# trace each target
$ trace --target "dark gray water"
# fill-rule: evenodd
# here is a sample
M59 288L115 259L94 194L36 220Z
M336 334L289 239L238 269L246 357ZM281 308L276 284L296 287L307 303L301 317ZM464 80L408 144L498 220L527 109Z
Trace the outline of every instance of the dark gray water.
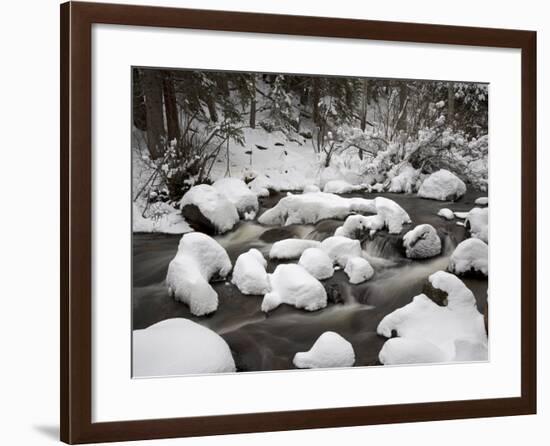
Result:
M374 238L363 240L363 247L376 271L374 278L363 284L351 285L343 271L337 271L331 279L323 282L337 298L329 301L329 307L316 312L310 312L283 305L266 315L260 311L262 296L244 296L233 285L224 281L213 284L219 296L219 309L208 317L196 317L191 315L187 306L169 297L164 282L169 262L175 256L180 236L153 234L133 234L133 329L142 329L167 318L185 317L208 327L220 334L229 344L239 371L277 370L294 368L292 360L296 352L308 350L323 331L335 331L351 342L355 350L357 366L377 365L379 351L386 339L376 334L376 326L385 315L410 302L414 296L420 293L427 277L436 271L446 269L449 257L455 246L468 236L465 228L437 216L437 211L445 206L455 211L467 211L474 207L474 199L485 194L469 193L457 202L439 202L401 194L365 194L349 194L369 198L385 196L399 203L410 215L414 225L429 223L437 229L443 242L442 255L426 260L409 260L404 257L401 248L401 237L380 232ZM259 225L255 222L241 222L233 231L215 238L226 249L233 263L240 254L253 247L263 252L266 258L273 242L290 237L320 240L332 235L342 221L326 220L313 225L296 225L282 228ZM475 294L480 312L484 311L487 299L487 279L469 278L463 280ZM274 206L285 194L277 194L262 201L262 209ZM269 261L268 271L272 272L278 263Z

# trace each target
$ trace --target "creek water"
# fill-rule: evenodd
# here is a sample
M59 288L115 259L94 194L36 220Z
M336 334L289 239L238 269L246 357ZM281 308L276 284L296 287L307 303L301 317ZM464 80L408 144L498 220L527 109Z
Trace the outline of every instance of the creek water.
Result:
M443 206L456 211L468 211L475 206L474 200L483 194L470 192L456 202L444 202L422 199L414 195L365 193L344 195L369 198L384 196L397 202L408 212L413 222L405 231L419 224L428 223L436 228L442 240L443 250L439 256L425 260L410 260L405 257L401 247L401 236L380 232L371 239L367 237L362 242L363 251L377 272L371 281L352 286L343 271L336 271L333 277L323 282L329 293L329 305L324 310L309 312L284 305L267 314L260 311L262 296L244 296L228 280L212 284L219 295L219 306L216 312L204 318L191 315L187 306L169 297L164 281L169 263L176 253L180 236L157 234L133 234L133 275L132 324L134 329L142 329L167 318L185 317L212 329L223 337L231 348L238 371L284 370L294 368L292 360L296 352L308 350L317 338L325 331L335 331L352 343L356 356L356 366L377 365L379 352L386 339L376 334L376 328L381 319L390 312L409 303L415 295L420 293L429 275L436 271L446 269L449 258L457 244L469 236L465 227L456 224L457 220L448 221L436 215ZM325 220L313 225L295 225L284 227L263 226L254 221L242 222L230 232L214 237L227 251L233 264L239 255L251 248L258 248L267 259L269 251L275 241L287 238L299 238L321 240L332 235L342 220ZM480 278L468 278L463 281L474 292L480 313L486 308L488 280ZM261 212L275 205L285 194L273 194L269 198L261 200ZM268 261L268 272L272 272L279 262Z

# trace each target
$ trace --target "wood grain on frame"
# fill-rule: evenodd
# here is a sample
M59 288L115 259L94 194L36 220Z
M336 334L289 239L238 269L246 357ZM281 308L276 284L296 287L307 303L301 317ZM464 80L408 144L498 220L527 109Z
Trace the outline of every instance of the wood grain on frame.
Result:
M106 441L116 441L345 426L530 414L536 413L536 32L527 31L310 17L107 4L69 2L61 6L61 287L61 440L70 444ZM91 269L92 265L91 78L91 27L93 23L181 28L295 35L463 45L522 49L522 208L521 397L509 398L277 412L99 423L92 423L92 366Z

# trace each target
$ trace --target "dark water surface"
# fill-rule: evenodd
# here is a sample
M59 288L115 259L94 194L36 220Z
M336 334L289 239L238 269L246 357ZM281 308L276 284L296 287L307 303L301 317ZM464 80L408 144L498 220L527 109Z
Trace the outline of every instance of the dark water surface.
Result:
M444 202L422 199L412 195L394 194L348 194L368 198L384 196L398 202L409 214L414 224L405 228L404 233L416 225L429 223L437 229L443 242L442 255L426 260L409 260L404 257L401 246L401 237L380 232L372 239L363 240L363 247L377 273L370 281L357 285L351 285L343 271L337 271L332 278L323 282L327 288L338 291L330 294L339 296L323 310L310 313L284 304L267 315L259 310L263 296L244 296L229 282L223 281L213 284L219 296L219 308L214 314L204 317L193 316L186 305L169 298L164 281L169 263L176 253L180 236L156 234L133 234L133 329L142 329L167 318L185 317L210 328L220 334L229 344L239 371L281 370L294 368L292 360L296 352L308 350L316 339L325 331L335 331L352 343L356 354L356 366L376 365L379 351L386 339L376 334L376 326L385 315L410 302L414 296L420 293L428 276L439 270L445 270L454 247L468 236L467 229L456 224L457 220L447 221L436 215L439 209L446 207L456 211L469 211L474 205L475 199L486 194L469 192L457 202ZM342 221L326 220L313 225L296 225L285 227L262 226L255 222L242 222L231 232L215 237L227 251L233 263L240 254L251 248L257 248L267 257L273 242L290 237L321 240L333 234ZM487 279L468 278L463 281L475 294L479 310L483 313L487 300ZM277 194L261 201L262 210L274 206L285 194ZM273 272L278 262L268 261L268 272Z

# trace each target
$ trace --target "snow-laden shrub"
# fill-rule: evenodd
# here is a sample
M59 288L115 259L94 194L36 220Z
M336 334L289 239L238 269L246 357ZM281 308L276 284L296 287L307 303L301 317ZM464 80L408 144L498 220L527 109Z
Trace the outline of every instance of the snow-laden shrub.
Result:
M415 169L408 163L403 166L398 165L394 168L390 169L388 176L391 179L388 191L395 193L413 193L417 191L418 183L420 176L420 169Z
M352 345L345 339L337 333L328 331L323 333L315 342L309 351L296 353L293 360L293 364L298 368L319 368L342 367L351 367L355 362L355 354Z

